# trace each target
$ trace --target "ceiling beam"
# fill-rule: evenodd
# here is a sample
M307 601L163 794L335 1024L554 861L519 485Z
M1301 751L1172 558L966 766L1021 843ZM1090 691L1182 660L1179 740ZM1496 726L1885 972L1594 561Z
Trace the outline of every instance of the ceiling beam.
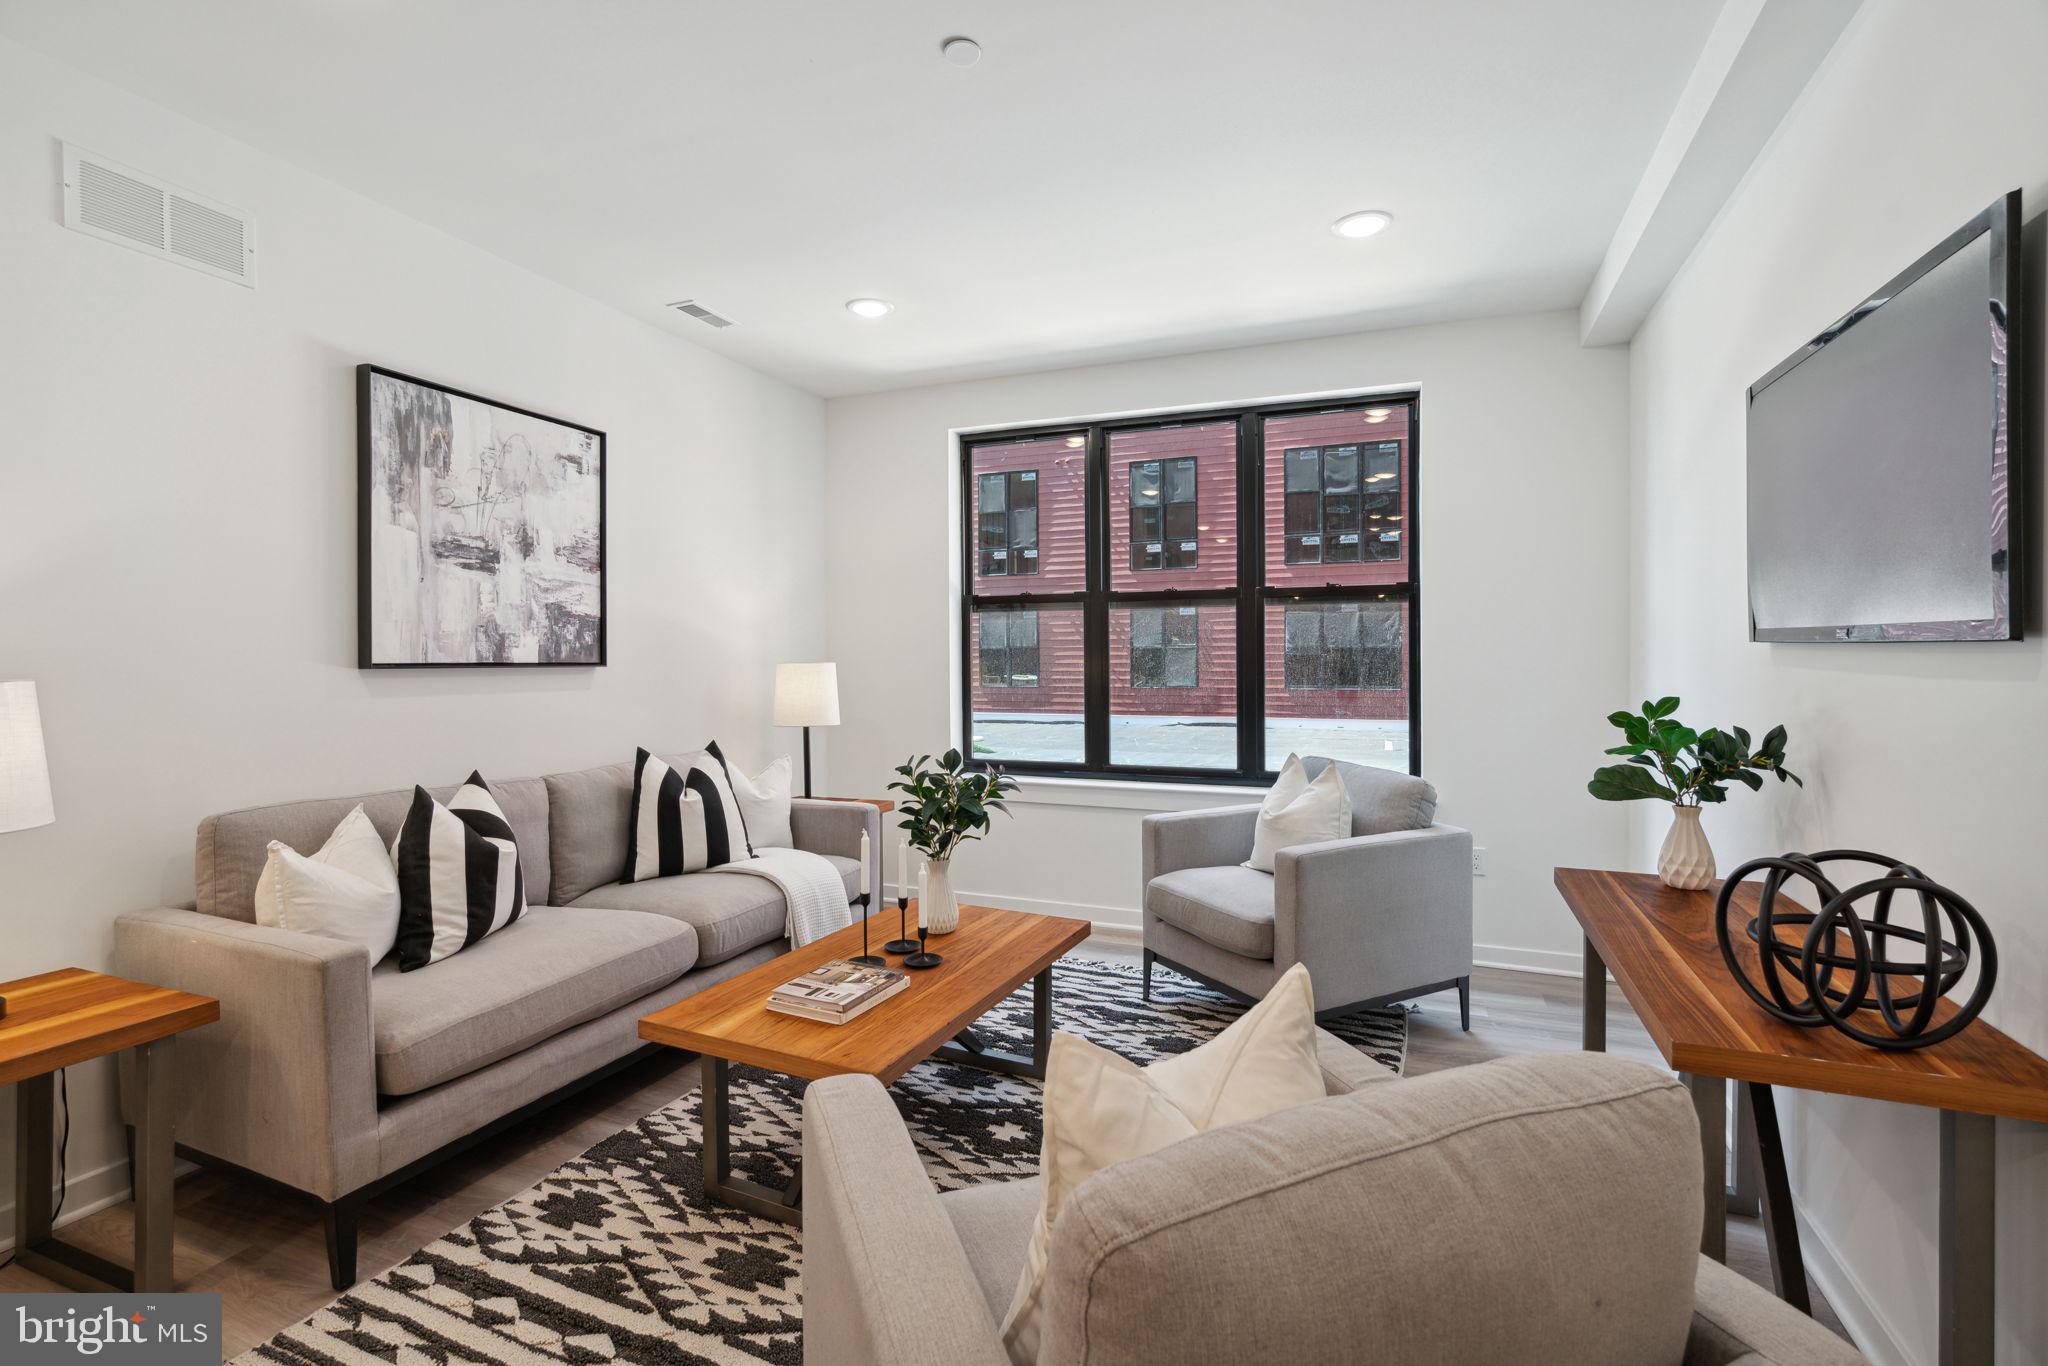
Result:
M1628 342L1699 242L1859 7L1861 0L1726 0L1581 305L1581 337L1586 346Z

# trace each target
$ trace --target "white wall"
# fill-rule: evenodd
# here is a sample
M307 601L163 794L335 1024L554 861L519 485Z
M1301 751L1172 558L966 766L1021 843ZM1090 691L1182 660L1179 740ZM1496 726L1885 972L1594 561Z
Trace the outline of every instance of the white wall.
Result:
M840 667L844 725L832 735L832 791L874 792L903 757L955 744L955 430L1370 388L1419 387L1424 767L1441 794L1440 819L1469 827L1487 852L1488 875L1475 885L1481 958L1576 970L1580 941L1550 882L1554 864L1611 864L1624 854L1626 815L1589 800L1583 786L1605 743L1603 716L1626 701L1626 354L1579 347L1573 314L1561 313L1369 333L830 400L827 404L831 647ZM1136 786L1049 791L960 857L959 888L1000 905L1053 909L1136 926L1139 888L1138 824L1146 809L1244 800L1244 793L1177 794Z
M2001 953L2000 983L1987 1018L2036 1050L2048 1051L2048 916L2039 876L2042 831L2048 827L2048 691L2037 610L2025 644L1892 647L1749 644L1745 634L1744 388L1818 330L2004 192L2022 187L2031 216L2048 204L2048 13L2036 0L1870 0L1632 346L1634 693L1681 693L1690 722L1791 727L1790 761L1809 786L1735 797L1705 818L1723 869L1762 853L1846 845L1898 853L1964 893L1991 921ZM1782 1091L1794 1148L1791 1173L1831 1295L1879 1361L1934 1362L1936 1126L1931 1112ZM2048 1129L2000 1124L1999 1360L2013 1364L2048 1357ZM1634 825L1634 862L1648 867L1667 817L1645 806ZM2041 309L2038 220L2026 239L2036 258L2029 307ZM2038 539L2027 563L2039 601L2044 559ZM2041 478L2038 432L2030 444L2030 478Z
M821 401L680 341L201 127L0 39L0 676L39 682L55 790L56 824L0 838L0 980L69 964L106 967L114 916L125 909L191 897L193 828L206 812L294 797L458 779L472 767L508 777L629 758L636 743L680 747L716 735L741 760L788 748L791 736L767 727L772 663L823 647ZM605 670L360 673L355 667L355 364L373 361L605 429L609 437L610 656ZM259 225L261 287L253 292L61 227L58 139L68 139L254 213ZM72 1075L74 1210L124 1186L108 1068L94 1064Z

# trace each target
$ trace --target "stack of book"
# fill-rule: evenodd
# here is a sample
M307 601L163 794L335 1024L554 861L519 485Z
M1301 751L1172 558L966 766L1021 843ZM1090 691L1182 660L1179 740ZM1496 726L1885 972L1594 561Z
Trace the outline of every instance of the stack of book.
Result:
M768 1011L837 1024L849 1021L903 990L909 981L906 973L894 969L862 966L847 960L834 960L774 989L767 1002Z

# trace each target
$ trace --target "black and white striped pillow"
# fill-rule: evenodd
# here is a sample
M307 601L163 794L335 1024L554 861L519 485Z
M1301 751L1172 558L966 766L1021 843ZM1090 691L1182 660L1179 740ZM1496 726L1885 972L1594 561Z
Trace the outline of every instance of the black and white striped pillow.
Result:
M517 920L525 907L523 880L514 833L480 774L474 771L445 807L434 800L424 788L416 787L414 801L391 851L401 891L397 947L400 971L409 971L446 958Z
M722 755L714 741L679 770L643 749L637 751L628 837L627 864L621 880L628 883L696 871L753 857L743 817Z

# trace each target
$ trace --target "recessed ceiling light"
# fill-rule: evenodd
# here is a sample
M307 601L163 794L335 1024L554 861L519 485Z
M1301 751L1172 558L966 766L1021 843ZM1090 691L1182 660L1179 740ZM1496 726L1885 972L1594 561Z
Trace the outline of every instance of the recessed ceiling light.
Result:
M1077 436L1067 438L1065 443L1068 448L1075 449L1082 447L1085 443L1085 438Z
M962 36L955 36L945 40L942 45L942 56L948 63L961 68L971 67L977 63L982 55L980 45L972 39Z
M1364 420L1369 423L1382 423L1390 416L1391 410L1387 408L1372 408L1364 411Z
M1343 215L1332 224L1331 231L1338 236L1350 239L1361 239L1374 236L1385 230L1392 222L1392 215L1382 210L1367 210Z
M884 300L873 298L854 298L845 304L846 309L860 318L877 319L893 313L894 305Z

